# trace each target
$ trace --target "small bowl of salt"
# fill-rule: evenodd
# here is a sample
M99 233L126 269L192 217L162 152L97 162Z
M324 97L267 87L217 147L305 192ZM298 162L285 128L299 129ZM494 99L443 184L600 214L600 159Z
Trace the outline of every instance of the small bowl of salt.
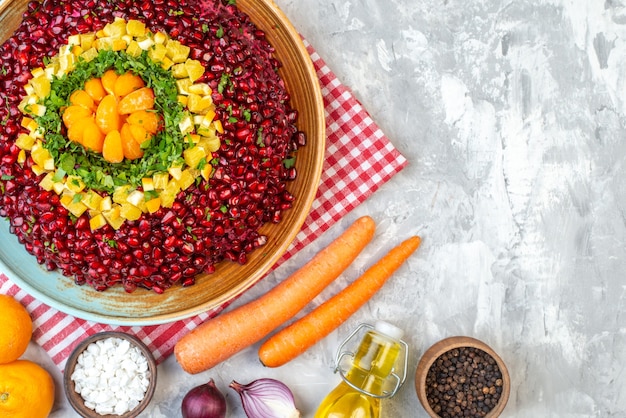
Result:
M132 335L121 332L103 332L92 335L79 343L68 358L64 372L64 389L69 402L77 413L86 418L132 418L138 416L150 402L156 386L157 370L156 363L151 352L142 341Z

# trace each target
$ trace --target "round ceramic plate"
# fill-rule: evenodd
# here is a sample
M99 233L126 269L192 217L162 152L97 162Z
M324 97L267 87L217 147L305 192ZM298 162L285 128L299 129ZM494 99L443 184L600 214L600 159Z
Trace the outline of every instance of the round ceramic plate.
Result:
M298 178L287 186L296 198L293 208L285 212L281 223L265 225L260 231L268 236L267 244L249 255L246 265L228 262L219 263L214 274L198 276L195 285L186 288L174 286L161 295L138 288L133 294L126 293L120 285L99 293L89 286L78 286L59 272L47 272L24 248L9 231L9 221L0 218L0 270L24 290L45 303L59 310L83 319L118 325L148 325L164 323L186 318L220 307L245 291L260 279L285 252L301 228L313 202L321 175L325 145L325 124L323 102L318 80L312 63L300 36L286 17L271 0L237 0L237 6L249 15L256 25L265 32L283 66L280 71L290 93L292 106L299 111L298 128L307 134L307 145L299 149L296 163ZM19 0L0 5L0 42L4 42L18 24L27 1Z

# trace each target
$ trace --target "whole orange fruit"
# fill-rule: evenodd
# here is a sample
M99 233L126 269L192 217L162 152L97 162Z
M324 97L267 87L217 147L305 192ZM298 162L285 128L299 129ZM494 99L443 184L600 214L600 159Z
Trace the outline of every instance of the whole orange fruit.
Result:
M26 360L17 360L10 363L0 365L0 418L44 418L48 416L53 406L55 393L54 381L48 372L36 363Z
M32 321L30 316L26 309L16 300L12 297L7 295L0 295L0 364L12 362L20 357L25 351L28 345L32 335Z

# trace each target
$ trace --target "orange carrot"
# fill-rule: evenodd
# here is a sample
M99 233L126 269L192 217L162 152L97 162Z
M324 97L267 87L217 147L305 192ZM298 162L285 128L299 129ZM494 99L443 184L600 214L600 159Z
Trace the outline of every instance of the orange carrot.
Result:
M245 348L259 341L284 322L290 319L306 305L345 270L373 237L375 224L371 217L365 216L358 219L336 239L301 268L275 287L257 299L205 322L184 336L176 343L174 351L177 361L186 372L194 374L211 368Z
M420 237L414 236L404 241L394 248L357 279L340 292L319 306L311 312L275 334L263 343L259 349L259 357L263 365L270 367L277 367L286 363L304 352L310 347L329 334L344 322L372 297L385 283L389 278L419 246L421 241Z

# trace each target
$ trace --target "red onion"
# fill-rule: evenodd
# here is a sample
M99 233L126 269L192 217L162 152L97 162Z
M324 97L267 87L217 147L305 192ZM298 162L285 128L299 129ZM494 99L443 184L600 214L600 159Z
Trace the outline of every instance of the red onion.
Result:
M268 378L262 378L254 381L246 385L240 384L233 380L229 386L239 393L241 398L244 410L248 418L300 418L300 412L296 409L293 395L290 389L283 383L277 380Z
M225 398L217 388L213 380L211 378L208 383L195 387L188 392L183 399L181 408L183 418L225 418L227 408Z

